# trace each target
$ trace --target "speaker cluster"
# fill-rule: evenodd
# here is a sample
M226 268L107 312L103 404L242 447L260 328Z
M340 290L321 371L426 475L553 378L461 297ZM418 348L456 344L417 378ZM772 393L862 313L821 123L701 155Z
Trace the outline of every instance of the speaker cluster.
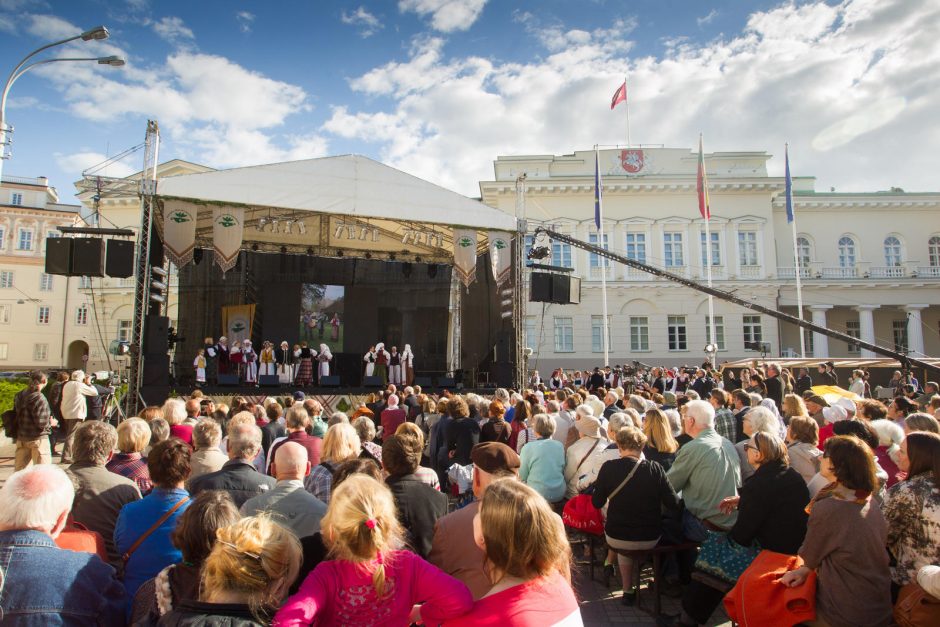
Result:
M134 242L129 240L115 239L105 239L97 237L51 237L46 239L45 273L53 275L126 278L134 275Z

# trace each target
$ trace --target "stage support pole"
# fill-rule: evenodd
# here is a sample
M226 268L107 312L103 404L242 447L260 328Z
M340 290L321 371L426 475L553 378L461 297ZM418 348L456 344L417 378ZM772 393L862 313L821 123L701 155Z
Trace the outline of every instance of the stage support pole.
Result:
M513 260L512 286L513 292L513 314L512 318L514 338L514 388L522 391L526 386L527 366L525 354L525 335L524 330L525 310L524 291L525 293L524 268L526 252L525 247L525 237L527 229L525 203L525 190L526 174L522 173L516 180L516 228L515 240L512 250L515 256Z
M456 272L452 270L450 290L449 309L448 350L447 370L452 376L456 376L456 372L461 368L461 327L462 323L461 318L462 285Z

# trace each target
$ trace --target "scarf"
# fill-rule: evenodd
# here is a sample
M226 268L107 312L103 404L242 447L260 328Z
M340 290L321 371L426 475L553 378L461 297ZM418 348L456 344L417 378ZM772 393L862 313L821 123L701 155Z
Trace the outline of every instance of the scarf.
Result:
M854 503L858 505L865 505L870 499L872 494L870 491L858 490L854 490L841 485L837 482L833 482L822 488L816 496L808 504L805 509L807 514L811 514L815 503L828 498L833 498Z

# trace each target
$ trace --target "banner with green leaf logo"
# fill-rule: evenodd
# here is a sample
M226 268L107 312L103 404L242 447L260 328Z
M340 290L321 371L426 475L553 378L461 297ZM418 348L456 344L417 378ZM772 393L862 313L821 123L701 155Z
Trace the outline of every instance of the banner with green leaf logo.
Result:
M244 209L240 208L225 207L213 210L213 244L215 262L224 273L236 265L239 251L243 240L243 225Z
M196 227L196 207L181 207L174 209L165 209L163 234L164 238L165 253L168 259L179 269L192 261L195 245Z
M454 251L454 269L457 273L459 278L465 287L468 287L476 278L477 244L477 231L469 229L454 229L453 233Z
M499 231L489 231L488 235L489 251L492 273L498 288L509 279L511 272L511 255L510 236L508 233Z

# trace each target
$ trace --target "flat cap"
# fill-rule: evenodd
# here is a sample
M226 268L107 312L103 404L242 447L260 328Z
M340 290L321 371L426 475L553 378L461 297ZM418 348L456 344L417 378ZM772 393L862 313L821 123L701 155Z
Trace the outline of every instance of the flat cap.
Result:
M508 472L515 472L520 468L521 462L519 455L508 446L497 442L486 442L475 445L472 449L470 455L473 464L488 473Z

